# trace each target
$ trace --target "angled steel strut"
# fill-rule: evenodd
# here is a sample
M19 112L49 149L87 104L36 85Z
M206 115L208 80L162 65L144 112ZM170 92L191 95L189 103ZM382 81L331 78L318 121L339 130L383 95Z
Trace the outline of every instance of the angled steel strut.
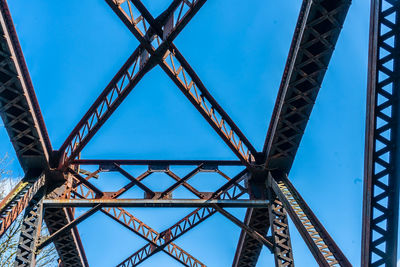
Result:
M367 109L364 181L363 223L362 236L362 266L397 266L397 260L399 205L400 169L400 151L399 147L400 137L399 117L400 105L400 1L380 0L372 0L371 7L370 42L369 53Z
M190 267L206 267L203 263L175 243L177 239L216 213L220 213L242 229L233 263L234 267L256 267L262 247L266 246L274 255L275 266L295 266L288 224L288 214L319 266L352 266L348 260L288 178L293 163L345 19L351 0L303 0L299 16L265 142L262 152L257 151L235 123L218 103L174 43L175 39L202 7L207 0L171 0L169 6L157 17L153 17L141 0L106 0L107 3L140 43L74 128L57 151L52 149L7 5L5 0L0 1L0 114L25 174L23 179L0 203L0 238L25 209L15 266L35 266L35 256L47 245L54 243L60 258L58 267L89 266L76 226L97 212L101 212L148 243L117 266L136 266L161 251L182 265ZM398 158L399 71L400 49L400 0L372 0L367 129L366 141L362 265L367 266L394 266L396 262L400 181L397 168ZM167 160L121 159L81 159L81 152L146 74L157 65L163 70L238 158L238 160ZM196 209L164 231L158 232L126 210L125 207L192 207ZM204 172L213 172L225 182L217 191L203 192L190 183L192 178ZM112 192L105 192L95 181L103 178L106 171L127 178L127 184ZM161 173L173 179L175 183L159 192L154 190L143 180L155 173ZM227 207L247 207L244 222L227 211ZM231 179L220 166L240 166L241 172ZM120 198L134 187L140 189L144 198ZM184 187L193 195L193 199L176 198L177 189ZM193 166L185 176L179 176L171 166ZM136 177L127 169L131 165L148 168ZM43 219L49 230L49 237L39 238ZM76 218L75 207L90 207L88 211ZM96 166L93 172L81 168L86 165Z
M267 169L285 173L289 173L321 85L350 5L351 0L304 0L300 12L277 98L263 149L263 163ZM256 241L242 232L238 244L233 266L256 266L261 247ZM270 224L268 216L260 210L248 211L245 220L253 228L266 232ZM262 183L258 180L258 184L264 184L268 175L263 175Z

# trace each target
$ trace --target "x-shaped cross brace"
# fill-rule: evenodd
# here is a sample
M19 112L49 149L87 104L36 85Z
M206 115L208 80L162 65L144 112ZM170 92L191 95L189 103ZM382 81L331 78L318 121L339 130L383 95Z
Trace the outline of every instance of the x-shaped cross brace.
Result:
M198 208L169 228L162 232L158 233L128 212L121 208L105 208L98 204L49 237L49 238L38 245L38 249L41 249L53 240L81 222L99 210L122 225L140 236L150 243L142 248L138 253L134 253L128 260L124 261L128 264L136 265L148 258L157 252L163 251L178 261L186 266L195 267L204 265L178 246L172 242L183 234L187 232L217 212L217 211L241 227L251 236L271 249L272 243L257 232L251 229L216 204L211 207ZM143 188L142 180L149 176L153 172L149 169L136 178L132 176L120 167L116 166L115 170L128 178L131 182L116 192L110 193L105 193L100 190L89 181L98 171L83 177L71 168L68 169L71 175L69 180L66 184L66 189L63 195L68 199L74 198L85 199L96 199L103 198L110 199L115 199L119 197L135 185L139 186L145 192L150 189ZM172 186L166 189L163 193L171 192L180 186L184 186L188 179L201 171L211 171L217 173L229 181L220 188L209 197L203 197L203 199L217 199L236 200L248 191L238 183L246 177L246 169L232 179L218 169L203 169L202 164L182 178L178 177L178 181ZM176 176L173 172L169 171L171 177Z
M140 1L119 1L105 0L140 42L140 44L128 60L84 116L69 136L60 149L61 160L59 166L61 170L68 170L70 164L136 85L146 73L158 64L167 74L202 115L243 163L246 167L252 167L258 153L236 125L210 94L194 71L173 43L175 38L205 2L205 0L173 0L170 6L160 15L155 20ZM218 210L223 215L227 217L243 228L248 227L216 206L215 209L207 209L208 213L200 222L207 218ZM257 233L248 228L247 232L261 242L271 244L262 236L257 236ZM205 213L201 208L191 215L197 218L199 212ZM183 222L192 216L188 215ZM181 227L179 222L175 227ZM160 251L156 249L151 254Z
M145 74L157 64L161 67L208 122L237 156L247 167L251 167L258 155L256 150L228 115L210 94L195 72L173 43L173 41L205 2L205 0L174 0L164 13L154 19L140 1L127 1L105 0L139 41L140 44L128 60L91 107L71 133L61 147L60 152L61 160L58 168L64 169L70 164L141 79Z

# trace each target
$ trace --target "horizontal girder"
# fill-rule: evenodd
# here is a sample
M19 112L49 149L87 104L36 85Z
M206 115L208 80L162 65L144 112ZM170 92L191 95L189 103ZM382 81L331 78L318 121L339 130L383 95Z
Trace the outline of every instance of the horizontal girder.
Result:
M48 207L93 207L100 204L104 207L160 207L182 208L197 207L211 207L215 205L226 208L244 208L248 207L257 208L266 208L269 202L266 200L214 200L192 199L90 199L86 200L70 199L45 199L44 204Z

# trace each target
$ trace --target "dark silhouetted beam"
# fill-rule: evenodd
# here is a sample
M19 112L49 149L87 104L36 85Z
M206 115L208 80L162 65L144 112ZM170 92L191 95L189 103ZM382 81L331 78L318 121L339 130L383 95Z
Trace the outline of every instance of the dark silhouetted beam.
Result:
M300 15L291 47L269 127L263 151L266 158L266 164L268 169L276 169L288 173L292 164L322 83L346 16L352 0L305 0L301 8Z
M279 199L271 191L271 199L275 199L269 206L269 216L274 247L275 267L294 267L293 249L292 248L287 215L286 210Z
M77 228L73 227L70 231L68 231L54 240L53 242L61 261L64 266L89 267L88 263ZM54 233L70 223L73 219L72 211L68 208L60 209L62 208L46 208L44 215L44 220L50 234Z
M43 202L45 191L43 186L40 190L29 203L28 207L26 208L24 216L22 220L20 231L20 236L16 253L14 266L17 267L36 267L36 246L40 239L41 228L42 224L43 216Z
M364 182L363 224L362 235L362 253L361 266L397 266L399 199L400 175L400 116L400 12L400 1L382 0L371 0L371 9L370 39L368 77L367 110Z
M268 131L263 150L266 169L278 170L289 173L291 167L311 113L314 104L336 44L351 2L351 0L304 0L300 12L284 72ZM257 264L258 254L250 256L242 253L254 254L254 251L260 251L260 248L256 248L257 244L243 233L239 241L235 261L241 264L233 266L248 266L253 267ZM269 225L267 221L267 216L256 214L260 217L264 217L265 221L246 218L250 223L256 223L263 228ZM256 229L255 225L249 225Z
M4 124L17 155L17 157L24 171L35 168L44 169L48 167L48 161L49 155L52 150L43 119L24 58L7 4L6 0L1 0L0 3L0 63L0 114L3 120Z

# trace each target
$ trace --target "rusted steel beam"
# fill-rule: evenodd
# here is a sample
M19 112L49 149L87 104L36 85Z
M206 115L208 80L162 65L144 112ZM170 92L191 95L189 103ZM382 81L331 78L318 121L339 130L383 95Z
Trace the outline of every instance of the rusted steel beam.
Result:
M96 100L72 131L59 150L64 158L61 160L59 168L63 169L70 165L75 158L95 134L108 119L133 89L141 79L153 66L153 65L149 59L144 53L146 53L141 45L133 53Z
M154 237L153 242L161 242L158 248L152 249L150 243L146 245L141 249L133 254L118 265L126 267L131 266L136 266L153 255L184 234L217 212L214 208L210 208L198 208L169 228L160 233L160 235ZM247 170L244 170L217 190L213 194L209 199L224 199L233 200L238 199L248 192L244 191L236 185L241 181L247 177Z
M100 204L96 204L93 208L83 214L77 218L74 219L70 222L50 235L50 236L38 244L37 247L38 252L46 246L48 245L56 239L63 235L67 232L69 231L88 218L100 209L102 205Z
M77 228L73 227L70 231L68 231L54 240L53 242L56 249L60 258L62 266L87 267L89 266ZM50 234L54 233L66 225L68 225L74 218L72 211L68 208L60 209L62 208L56 208L54 209L49 208L45 209L44 220L48 229Z
M274 251L275 267L294 267L293 251L292 247L286 210L279 199L275 195L270 192L270 198L272 203L269 206L269 216L274 247Z
M265 168L289 173L317 97L346 16L352 0L303 0L299 16L280 86L271 119L263 150ZM237 250L235 261L251 267L256 266L259 253L253 251L262 251L256 242L242 233ZM263 228L269 224L267 216L263 216L256 211L256 216L265 218L263 222L254 218L245 218L252 223L256 223Z
M248 207L255 208L266 208L269 202L268 200L250 200L246 199L234 200L214 200L192 199L45 199L44 203L46 207L54 208L67 207L93 207L100 204L104 207L152 207L157 208L166 207L177 208L200 207L212 207L215 205L226 208L244 208Z
M368 77L367 107L364 175L363 224L362 235L362 249L361 266L397 266L399 211L400 175L400 151L399 147L400 141L400 121L399 117L400 109L400 1L380 0L371 0L371 10Z
M0 67L0 116L1 116L22 168L26 172L30 169L44 169L48 168L48 160L52 149L33 87L32 82L25 61L18 39L8 6L6 0L1 0L0 3Z
M136 234L142 238L143 238L157 247L158 245L152 241L149 237L159 235L159 233L154 230L128 212L122 208L107 207L108 205L96 200L102 207L100 211ZM205 266L202 263L187 252L175 244L170 243L167 247L163 249L164 252L172 257L176 260L185 265L190 267L194 267ZM93 193L86 193L82 195L76 192L74 201L84 201L86 196L94 196L94 192L88 187L84 183L79 186L87 190L80 190ZM116 199L126 192L119 190L118 192L110 195L111 199L110 198L106 201L113 201L117 202L121 200ZM135 178L139 181L143 180L151 174L147 171ZM132 182L123 188L127 190L136 184ZM66 197L70 197L70 194L64 196ZM64 198L64 200L69 200Z
M126 171L119 166L118 164L114 163L114 167L118 170L117 171L127 178L132 182L135 183L135 184L149 195L149 198L153 198L155 195L155 193L150 189L131 175Z
M189 190L192 193L201 199L202 199L206 198L204 193L203 193L199 191L189 184L184 181L182 184L182 186ZM169 170L165 173L169 176L178 182L182 179L181 178L173 172L170 170Z
M98 196L102 196L103 194L104 193L90 182L88 181L75 171L72 169L68 167L68 172L72 174L79 182L85 185L89 188L95 193L96 197Z
M0 59L1 63L0 74L0 113L17 155L19 161L26 175L33 170L41 172L49 169L49 160L52 149L33 87L19 43L7 4L5 0L0 0L0 22L1 26L0 33ZM9 211L8 216L2 218L1 227L0 231L4 231L24 208L32 196L32 188L36 188L38 181L31 180L26 185L25 181L18 185L19 193L13 196L11 203L14 205ZM81 255L85 254L78 239L70 239L68 256L73 257L74 252ZM56 246L61 258L62 252ZM64 246L68 245L64 239ZM59 218L57 219L68 220L65 218Z
M339 248L304 200L287 178L286 176L275 177L269 176L269 182L271 185L272 189L282 203L305 242L319 265L328 267L337 265L345 267L351 267L352 266L348 260Z
M125 227L139 236L152 244L151 249L154 249L155 247L159 247L158 243L153 242L155 236L161 235L158 232L151 228L131 214L127 211L121 208L103 208L101 211L112 219ZM184 265L190 267L205 267L204 264L177 245L172 242L162 249L163 252L172 257L179 262Z
M288 173L291 167L322 83L351 2L351 0L305 0L302 5L294 36L285 68L264 146L263 151L266 162L266 166L270 169L276 169Z
M195 169L172 185L170 187L163 191L160 197L161 198L171 193L180 186L187 182L187 181L201 171L202 167L202 164Z
M148 27L150 25L162 39L164 44L168 47L166 53L159 54L158 63L161 67L218 134L244 164L250 167L257 153L255 149L233 121L212 96L209 92L186 60L173 43L171 39L175 38L175 34L178 30L182 30L184 25L190 20L205 2L205 0L182 1L182 6L187 5L188 10L184 15L180 15L174 20L175 11L170 14L165 25L158 23L147 10L140 1L132 0L133 4L141 14L140 18L142 23ZM109 4L124 23L150 54L155 54L155 49L152 42L145 35L136 24L131 12L125 12L123 8L115 1L107 0ZM129 1L125 1L129 6L129 10L134 9ZM176 30L171 33L168 32L168 28ZM161 29L164 25L164 30Z
M237 160L125 160L117 159L113 160L99 159L77 159L73 161L72 160L72 164L83 165L103 165L110 166L114 163L120 165L162 165L168 166L175 165L180 166L178 165L189 166L197 166L201 164L205 166L209 165L216 166L241 166L244 164Z
M44 186L45 182L45 175L43 174L38 176L38 178L29 176L32 175L28 172L25 178L17 184L14 188L3 200L0 204L0 238L17 218L20 213L27 207L29 203L39 190Z
M270 249L272 252L273 248L273 243L266 238L266 237L239 220L234 216L225 210L219 205L214 203L213 208L216 210L225 217L238 226L243 230L250 236L255 239L263 245ZM264 208L270 203L267 201L262 201L265 202Z
M155 58L149 58L149 52L144 49L149 49L149 45L145 43L139 46L97 99L71 133L67 138L59 150L63 159L60 163L60 168L64 168L70 164L100 128L118 107L146 73L153 67ZM143 36L146 35L152 40L156 38L152 32L147 32L148 27L142 17L134 18L132 13L128 9L126 16L123 16L125 23L136 26L138 32L143 31ZM178 22L179 27L175 27L170 33L168 38L172 41L184 26L188 16ZM130 2L124 1L119 4L111 0L106 1L116 12L124 12L121 5ZM151 55L157 54L161 55L165 53L166 47L161 45L160 49L152 49ZM137 27L138 24L142 26L141 28ZM189 14L195 10L191 9Z
M36 267L36 246L40 238L41 229L43 217L43 201L45 193L45 187L42 187L32 199L27 207L21 224L19 240L15 256L15 260L14 267Z

